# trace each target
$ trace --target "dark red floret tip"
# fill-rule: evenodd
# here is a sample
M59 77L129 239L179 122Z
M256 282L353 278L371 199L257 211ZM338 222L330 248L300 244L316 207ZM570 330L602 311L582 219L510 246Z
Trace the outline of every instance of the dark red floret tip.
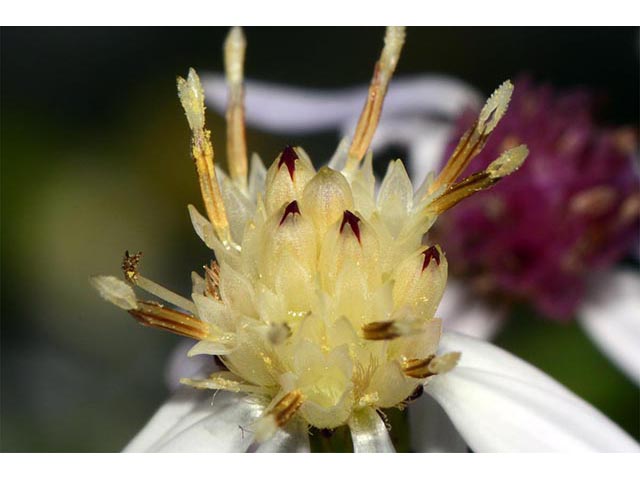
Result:
M295 169L295 161L299 159L299 158L293 147L287 145L283 151L282 151L278 165L278 170L285 164L292 180L294 179Z
M423 272L429 265L432 259L434 260L439 267L440 263L440 256L439 252L435 246L431 246L422 252L424 259L422 267Z
M346 224L348 224L355 235L359 243L361 242L360 231L359 225L360 219L356 215L349 211L345 209L340 229L340 233L342 233Z
M297 201L290 202L287 206L279 223L279 225L281 225L285 222L286 218L290 215L296 214L300 214L299 206L298 205Z

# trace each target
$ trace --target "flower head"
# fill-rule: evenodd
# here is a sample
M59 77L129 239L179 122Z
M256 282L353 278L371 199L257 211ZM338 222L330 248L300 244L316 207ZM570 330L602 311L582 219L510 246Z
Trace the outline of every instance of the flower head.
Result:
M329 428L349 425L356 451L393 450L378 410L391 407L402 408L426 389L442 404L456 422L463 422L475 449L498 445L494 439L485 444L479 415L468 416L475 408L455 391L472 400L466 375L474 375L463 356L501 374L487 377L500 386L513 359L509 355L467 340L441 338L441 321L434 316L447 279L447 259L439 246L422 242L438 215L477 191L488 188L519 167L528 153L525 146L510 148L484 169L460 180L460 176L504 114L513 88L509 81L498 88L481 111L476 123L464 136L448 164L437 177L430 175L415 194L401 160L391 162L377 194L369 145L381 113L382 102L404 42L403 28L389 28L353 140L343 142L329 164L317 171L303 148L286 146L266 170L254 154L249 168L245 144L242 69L245 42L241 30L233 28L224 47L229 92L227 140L230 166L228 175L215 167L211 136L205 125L203 92L198 76L192 69L186 79L178 78L178 91L192 134L192 150L207 217L188 206L195 231L216 256L201 276L194 272L191 301L140 275L140 254L126 254L123 264L124 280L108 276L93 277L93 283L104 298L126 310L141 323L198 340L188 355L215 355L225 367L206 378L182 380L195 389L225 390L214 409L209 401L187 401L183 390L158 413L129 449L208 449L216 450L246 449L252 443L266 449L299 450L308 427ZM533 398L540 384L544 402L571 407L576 401L569 393L520 361L516 370L536 384L527 394ZM500 388L482 382L479 409L498 404ZM149 292L174 307L139 299L133 286ZM616 429L611 434L621 448L636 448ZM578 402L575 419L594 410ZM518 409L540 422L538 410ZM526 437L519 447L541 444ZM572 418L571 425L580 431L583 423ZM605 426L607 421L596 412L595 421ZM579 434L572 445L584 445ZM244 427L253 433L245 441ZM462 360L456 345L464 346ZM473 350L485 352L474 358Z
M497 152L526 140L531 152L531 160L508 181L448 213L440 220L437 238L446 246L455 274L470 277L478 291L488 294L504 293L530 302L549 317L570 318L581 301L588 273L616 262L637 243L638 222L640 218L640 184L635 157L635 135L627 129L605 130L596 126L591 112L593 99L583 91L560 94L547 87L537 87L523 78L512 100L510 109L477 159L478 165L486 166ZM472 122L473 112L468 112L459 119L460 129ZM450 153L456 144L453 140L449 147Z
M258 439L265 439L294 418L317 428L334 428L357 420L357 411L401 406L428 377L446 372L456 365L458 352L436 356L442 324L434 315L447 280L447 259L438 245L423 245L423 237L439 214L477 190L487 188L519 167L526 155L526 147L514 147L481 171L461 181L457 179L505 112L513 86L507 81L492 96L452 162L437 178L430 178L416 195L401 160L392 162L376 196L369 146L382 108L383 98L404 42L404 29L390 28L352 144L343 143L329 165L317 171L303 148L287 146L266 171L256 156L249 170L244 142L242 68L245 41L239 28L232 30L225 45L226 68L229 87L228 126L229 175L215 168L213 148L204 118L204 96L197 74L192 69L186 79L178 78L179 95L192 133L192 150L207 216L203 216L191 205L189 209L196 232L216 255L204 278L194 274L193 302L179 297L138 274L139 255L126 256L123 267L127 283L111 277L97 277L94 282L104 297L130 312L138 321L199 340L189 354L217 355L228 369L203 380L184 380L196 388L222 389L250 393L270 403L258 426ZM182 309L178 310L138 299L131 285L141 287Z

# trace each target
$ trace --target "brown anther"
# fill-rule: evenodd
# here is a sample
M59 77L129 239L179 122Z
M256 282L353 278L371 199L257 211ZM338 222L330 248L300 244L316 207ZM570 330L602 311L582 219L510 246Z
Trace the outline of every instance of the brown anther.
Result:
M296 167L296 162L299 158L296 152L293 147L287 145L280 155L280 159L278 163L278 170L284 165L287 167L291 180L294 180L295 169Z
M424 257L422 268L422 272L427 269L433 259L439 267L440 263L440 254L438 250L435 246L432 246L421 252Z
M488 138L488 134L485 133L485 128L478 130L478 121L476 121L468 131L463 135L451 156L440 174L436 179L430 189L431 193L443 185L450 185L459 177L469 164L474 157L482 150Z
M429 366L432 361L435 357L435 355L431 355L424 359L411 359L404 361L402 367L404 374L410 377L414 378L423 379L435 374L434 372L430 371Z
M289 215L300 214L300 210L297 201L294 200L286 206L282 217L279 223L279 226L283 224Z
M216 260L212 260L209 266L204 266L205 274L205 295L214 299L221 302L220 290L219 292L220 278L220 267Z
M395 321L379 321L377 322L373 322L366 324L362 327L362 336L367 340L390 340L396 338L400 335L395 325Z
M344 228L348 224L356 237L359 243L361 243L360 229L359 224L361 220L354 214L348 210L345 210L343 216L340 228L340 233L343 233Z
M131 283L135 283L138 273L137 269L139 263L142 256L142 252L136 253L138 254L130 255L127 249L124 256L121 267L124 274L125 280Z
M273 417L275 422L278 427L284 426L293 416L297 412L304 402L304 398L302 394L299 390L294 390L294 391L287 393L273 408L270 413Z
M459 182L448 187L443 194L428 205L427 210L438 215L451 208L464 199L475 193L490 187L501 179L492 176L486 171L480 171L470 176Z
M206 338L209 332L209 326L201 320L193 316L163 306L152 302L138 302L138 308L127 311L142 325L157 328L194 339L199 340Z

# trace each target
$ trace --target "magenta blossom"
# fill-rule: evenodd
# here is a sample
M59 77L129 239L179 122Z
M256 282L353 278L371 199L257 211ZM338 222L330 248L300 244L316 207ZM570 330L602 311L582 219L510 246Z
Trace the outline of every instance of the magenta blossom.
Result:
M527 79L519 79L509 110L481 153L470 164L467 174L483 169L505 148L524 142L530 147L530 160L506 182L476 196L474 202L462 204L441 217L438 230L439 241L446 246L452 273L469 279L478 293L527 301L548 317L563 320L571 319L582 299L589 275L620 260L637 244L640 213L640 199L636 137L632 129L603 129L596 124L593 115L593 96L585 91L558 92L548 86L537 86ZM461 116L458 123L459 131L451 137L457 139L471 124L475 113L469 111ZM452 140L447 149L443 163L457 144Z

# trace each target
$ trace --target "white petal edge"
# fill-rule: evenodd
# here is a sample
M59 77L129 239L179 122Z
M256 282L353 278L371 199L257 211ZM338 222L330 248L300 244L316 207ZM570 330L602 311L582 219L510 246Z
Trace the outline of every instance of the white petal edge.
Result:
M473 337L490 340L499 332L505 321L505 311L497 307L492 307L480 298L474 297L473 293L462 282L449 278L443 296L435 316L442 319L444 328Z
M414 452L439 453L467 453L467 444L459 433L442 407L430 396L424 394L407 407L411 442L411 447Z
M387 430L386 426L378 413L372 408L366 408L355 412L349 420L349 424L353 445L354 453L394 453L395 451Z
M126 452L143 452L147 451L181 419L196 408L207 396L205 392L196 390L183 386L176 391L169 400L161 406L143 428L127 445L123 451Z
M632 438L600 412L539 370L505 351L480 340L449 332L443 336L442 349L463 352L460 364L449 373L430 378L425 385L425 392L434 397L447 413L458 430L474 452L639 452L640 446Z
M348 129L350 133L355 126L367 95L368 85L363 85L349 89L329 90L308 89L252 80L246 80L246 119L248 124L268 131L283 133L304 133L334 129ZM391 84L387 93L381 123L387 118L403 115L412 115L455 116L468 106L472 108L481 106L481 97L477 90L456 79L440 75L423 75L418 77L396 78ZM227 104L227 87L223 74L209 73L202 76L207 104L215 110L221 113L225 111Z
M578 321L592 340L601 350L607 356L638 385L640 385L640 272L627 270L618 270L599 275L591 287L590 294L578 312Z
M161 407L142 430L125 448L124 452L180 452L189 453L212 452L222 453L245 452L253 445L253 426L265 407L245 395L222 391L214 393L210 391L200 391L186 387L180 389L166 404ZM299 431L294 433L282 431L277 433L271 440L257 447L257 451L308 451L308 438Z

